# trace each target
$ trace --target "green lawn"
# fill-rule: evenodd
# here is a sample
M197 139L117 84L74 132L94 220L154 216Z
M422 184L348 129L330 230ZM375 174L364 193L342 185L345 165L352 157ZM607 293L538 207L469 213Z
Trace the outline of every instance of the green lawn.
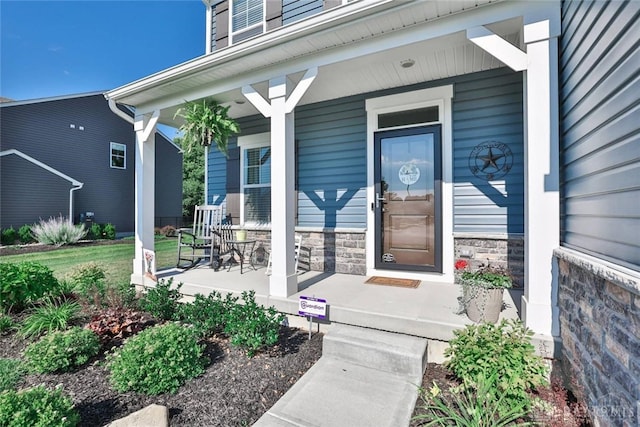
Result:
M113 283L129 282L133 270L134 240L126 240L125 243L109 245L89 246L66 246L52 251L13 255L6 255L0 256L0 262L10 262L31 261L38 262L47 266L53 270L56 277L61 279L78 265L93 261L102 265L105 269L107 280ZM157 237L155 243L157 269L175 266L177 254L177 239L173 238Z

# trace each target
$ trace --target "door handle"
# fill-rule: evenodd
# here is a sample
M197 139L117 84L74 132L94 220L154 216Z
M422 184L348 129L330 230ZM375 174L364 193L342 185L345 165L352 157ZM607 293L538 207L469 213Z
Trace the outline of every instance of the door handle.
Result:
M385 197L381 197L379 193L376 193L375 202L376 209L380 207L380 203L382 201L383 203L386 202L386 198Z

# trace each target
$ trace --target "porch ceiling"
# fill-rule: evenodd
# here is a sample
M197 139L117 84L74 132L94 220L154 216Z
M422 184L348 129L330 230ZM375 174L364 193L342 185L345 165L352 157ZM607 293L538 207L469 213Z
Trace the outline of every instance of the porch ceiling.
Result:
M448 21L464 12L471 17L468 26L493 23L487 26L520 48L522 22L512 10L512 3L503 8L505 2L486 0L464 1L423 1L401 2L382 0L370 2L357 1L284 27L243 43L203 56L109 92L105 95L117 102L137 107L142 114L161 109L160 123L178 127L181 121L172 118L182 102L210 96L219 102L231 105L230 114L236 118L259 113L250 103L237 104L245 99L240 92L243 85L250 84L266 97L268 78L286 74L296 82L309 66L319 66L318 76L298 105L308 104L350 95L401 86L500 67L502 63L468 41L464 32L465 24L454 27L448 25ZM402 67L401 62L410 59L416 63L410 68ZM476 16L480 9L487 11L492 8L496 10ZM499 21L486 21L489 16Z

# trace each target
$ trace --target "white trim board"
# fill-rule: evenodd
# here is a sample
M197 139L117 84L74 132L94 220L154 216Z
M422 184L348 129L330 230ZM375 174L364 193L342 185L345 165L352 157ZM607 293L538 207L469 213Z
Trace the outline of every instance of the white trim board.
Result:
M384 113L408 110L437 105L440 109L440 121L431 123L441 125L442 129L442 250L443 273L437 273L392 271L394 276L425 281L453 283L454 279L453 199L452 109L453 85L442 86L380 97L366 100L367 122L367 207L375 201L374 180L374 133L378 130L377 123L377 116ZM367 230L374 230L374 232L368 232L366 238L366 257L367 275L390 275L389 270L375 270L375 212L368 210L367 217Z

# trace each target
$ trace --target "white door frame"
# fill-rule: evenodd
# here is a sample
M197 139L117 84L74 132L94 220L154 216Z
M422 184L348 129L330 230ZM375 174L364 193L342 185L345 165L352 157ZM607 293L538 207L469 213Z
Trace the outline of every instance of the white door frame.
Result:
M452 112L453 84L374 98L366 99L367 123L367 201L369 206L375 203L374 170L374 134L378 129L378 115L386 113L416 109L437 105L439 109L439 121L416 124L416 126L426 124L440 124L442 128L442 238L442 251L443 273L379 270L375 269L375 212L369 208L367 212L366 255L367 275L390 276L414 279L425 281L453 283L454 279L453 203Z

